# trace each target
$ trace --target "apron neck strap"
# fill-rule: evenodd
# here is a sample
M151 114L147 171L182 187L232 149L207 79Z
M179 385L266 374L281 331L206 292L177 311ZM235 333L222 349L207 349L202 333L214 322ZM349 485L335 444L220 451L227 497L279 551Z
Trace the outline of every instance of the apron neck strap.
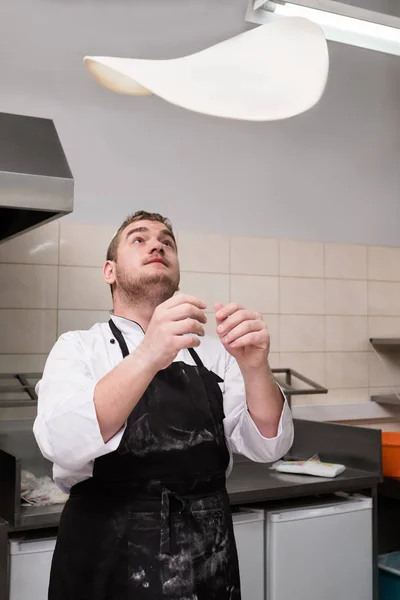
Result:
M195 363L197 366L198 367L202 367L204 366L200 358L196 352L193 348L188 348L188 350Z
M123 357L124 358L125 358L130 354L125 340L122 333L112 320L111 318L108 323L110 328L113 335L116 339L120 347Z

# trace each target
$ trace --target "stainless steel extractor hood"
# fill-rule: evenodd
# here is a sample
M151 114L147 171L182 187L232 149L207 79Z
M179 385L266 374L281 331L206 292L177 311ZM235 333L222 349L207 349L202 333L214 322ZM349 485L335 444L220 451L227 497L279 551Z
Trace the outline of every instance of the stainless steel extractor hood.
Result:
M52 220L72 212L73 208L73 200L74 180L56 130L52 120L4 113L0 113L0 243Z

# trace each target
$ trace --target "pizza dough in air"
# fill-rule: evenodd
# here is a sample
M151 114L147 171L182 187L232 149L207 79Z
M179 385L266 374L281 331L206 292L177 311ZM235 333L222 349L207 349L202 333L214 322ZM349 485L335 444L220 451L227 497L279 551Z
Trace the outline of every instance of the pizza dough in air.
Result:
M137 96L155 94L168 102L188 110L218 117L254 121L268 121L288 118L308 110L320 100L327 82L329 67L329 59L326 38L320 26L306 19L297 16L278 19L194 54L180 58L164 60L155 60L109 57L85 57L84 63L89 72L99 84L115 92Z

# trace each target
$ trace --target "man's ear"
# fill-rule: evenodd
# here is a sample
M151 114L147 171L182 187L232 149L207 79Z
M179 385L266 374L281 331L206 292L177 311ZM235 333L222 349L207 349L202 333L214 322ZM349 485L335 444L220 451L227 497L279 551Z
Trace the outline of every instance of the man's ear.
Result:
M115 274L115 266L116 266L114 261L107 260L103 268L103 275L104 279L107 284L112 285L114 284L116 279Z

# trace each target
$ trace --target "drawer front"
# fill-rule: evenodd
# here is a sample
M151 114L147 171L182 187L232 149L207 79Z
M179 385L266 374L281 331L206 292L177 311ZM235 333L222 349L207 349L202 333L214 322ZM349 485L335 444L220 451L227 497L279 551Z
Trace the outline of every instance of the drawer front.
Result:
M253 518L246 522L234 522L234 528L235 536L238 552L242 594L242 600L265 600L265 594L264 590L265 582L264 570L265 566L264 525L264 520L254 520L254 513Z
M26 600L30 598L37 600L47 600L48 594L48 588L53 551L45 551L22 554L10 555L10 600Z

